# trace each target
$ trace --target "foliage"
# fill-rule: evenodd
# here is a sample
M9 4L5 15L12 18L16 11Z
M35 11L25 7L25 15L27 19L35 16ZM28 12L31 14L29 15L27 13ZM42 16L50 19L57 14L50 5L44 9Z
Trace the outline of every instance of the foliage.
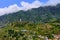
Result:
M47 36L50 39L54 38L54 36L52 34L56 35L56 34L60 34L60 25L59 25L60 23L58 24L57 23L38 23L36 24L36 23L32 23L32 22L14 22L7 25L7 26L0 29L0 31L1 33L0 33L0 38L1 40L6 39L7 40L11 39L11 40L30 40L31 39L31 40L40 40L40 39L43 39L39 37L39 35L44 36L44 37ZM21 25L23 25L22 27ZM12 25L12 24L14 24ZM23 27L24 26L24 27Z
M59 4L55 6L48 6L36 8L26 11L21 11L14 13L8 14L1 16L0 17L0 27L1 25L0 32L0 40L44 40L44 36L45 37L49 37L47 38L51 39L55 37L51 34L58 35L56 34L60 34L60 4ZM41 38L42 36L43 38ZM21 19L21 20L20 21L20 19Z

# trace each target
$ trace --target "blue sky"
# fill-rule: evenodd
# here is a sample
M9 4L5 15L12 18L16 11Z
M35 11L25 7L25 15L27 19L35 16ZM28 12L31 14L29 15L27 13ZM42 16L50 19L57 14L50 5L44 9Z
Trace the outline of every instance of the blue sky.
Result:
M22 6L20 4L21 1L23 1L31 3L36 0L0 0L0 8L6 7L10 5L17 4L18 6ZM48 1L46 0L40 0L38 1L44 2Z

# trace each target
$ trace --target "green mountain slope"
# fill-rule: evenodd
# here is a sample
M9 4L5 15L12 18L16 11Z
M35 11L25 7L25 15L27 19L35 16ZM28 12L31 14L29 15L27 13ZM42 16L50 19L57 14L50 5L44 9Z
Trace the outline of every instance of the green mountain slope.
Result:
M48 37L48 39L52 39L53 40L55 35L59 35L60 33L60 4L59 4L55 6L48 6L36 8L26 11L22 11L22 10L18 12L4 15L2 16L0 16L0 27L3 27L1 28L0 29L0 40L45 40L45 37Z
M60 20L60 4L59 4L55 6L47 6L36 8L26 11L21 11L14 13L8 14L1 16L0 17L0 24L4 23L2 24L4 24L16 21L20 21L21 18L21 21L25 21L38 22L52 22L58 20Z

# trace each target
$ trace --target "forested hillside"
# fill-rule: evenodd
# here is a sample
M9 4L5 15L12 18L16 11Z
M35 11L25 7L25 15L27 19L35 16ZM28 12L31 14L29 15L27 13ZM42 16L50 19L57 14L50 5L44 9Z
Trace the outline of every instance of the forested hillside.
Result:
M26 11L22 11L22 10L18 12L14 13L7 14L2 16L0 16L0 23L6 23L16 21L20 21L21 18L22 21L26 21L39 22L52 22L58 20L60 20L60 4L59 4L55 6L47 6L36 8Z
M25 11L22 10L14 13L6 14L2 16L0 16L0 28L1 26L0 31L0 40L45 40L47 36L47 40L48 39L54 40L55 36L56 35L60 35L60 4L59 4L55 6L47 6L36 8L35 8Z

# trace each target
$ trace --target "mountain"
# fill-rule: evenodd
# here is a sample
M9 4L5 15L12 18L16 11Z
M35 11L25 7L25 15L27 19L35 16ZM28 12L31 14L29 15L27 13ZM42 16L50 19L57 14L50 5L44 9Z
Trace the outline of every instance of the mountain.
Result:
M48 22L52 22L58 20L60 20L60 4L59 4L55 6L47 6L36 8L31 9L27 11L24 11L22 10L15 13L6 14L2 16L0 16L0 25L12 22L17 21L27 21L36 22L34 23L39 22L44 22L44 23Z
M47 38L48 39L55 40L56 36L55 38L56 34L58 38L60 34L60 4L59 4L55 6L47 6L36 8L35 8L25 11L22 10L17 12L13 13L6 14L2 16L0 16L0 28L1 26L0 31L0 40L45 40ZM42 37L43 37L43 38L42 39Z

